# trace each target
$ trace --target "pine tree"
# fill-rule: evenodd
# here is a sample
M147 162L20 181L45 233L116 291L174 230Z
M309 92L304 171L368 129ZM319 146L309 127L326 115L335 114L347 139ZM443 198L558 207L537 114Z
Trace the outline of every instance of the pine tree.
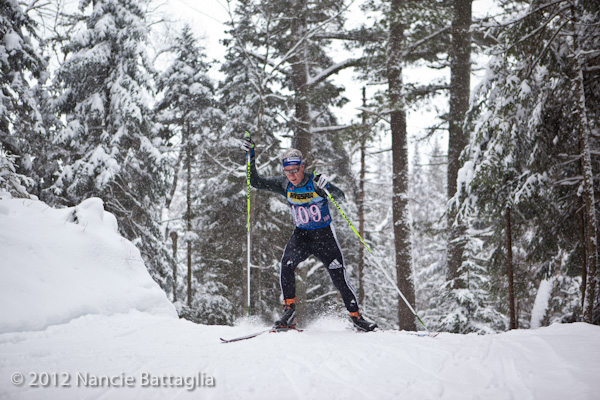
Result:
M203 229L198 223L203 207L202 201L204 173L201 166L207 157L204 152L210 153L215 145L211 140L212 131L219 128L222 114L217 107L214 84L208 74L209 65L205 60L205 56L189 26L185 26L170 50L174 55L174 61L160 74L157 86L161 97L155 106L162 133L173 145L175 152L171 162L173 181L169 203L173 196L180 196L182 204L172 210L169 219L181 215L181 220L169 228L174 232L178 232L185 241L186 279L184 285L178 285L186 295L180 297L187 298L186 308L181 310L180 315L198 322L207 323L228 323L232 305L223 298L226 288L214 278L214 273L205 268L197 268L203 263L204 255L198 253Z
M241 1L233 12L228 38L224 42L227 46L227 52L221 69L225 76L218 89L220 106L224 115L223 127L213 135L220 146L216 147L204 165L208 175L207 186L212 189L204 194L205 205L202 223L211 228L211 236L202 241L202 248L206 255L203 265L208 269L217 273L220 281L227 289L226 296L233 306L232 318L246 315L248 311L247 264L247 249L245 245L247 237L247 190L246 155L239 147L246 130L257 144L256 153L257 168L263 176L280 175L278 155L280 143L274 134L283 127L278 114L283 108L283 102L265 62L248 54L256 46L269 48L271 42L267 32L262 38L255 34L258 28L255 24L256 6L252 1ZM289 234L284 228L289 221L289 213L272 194L253 190L251 194L251 263L250 312L252 316L259 316L271 323L275 312L280 310L278 274L281 252ZM240 244L232 247L231 242Z
M392 140L393 168L393 193L392 204L394 224L396 270L397 286L411 304L414 304L414 284L411 267L410 246L410 232L407 207L408 177L408 161L406 121L406 112L402 95L403 89L402 74L404 38L405 22L402 15L402 2L398 0L391 0L388 12L388 19L389 39L387 45L387 55L386 64L390 113L390 125ZM400 330L415 330L415 325L413 313L405 307L399 307L398 316Z
M444 68L448 66L445 60L450 41L449 7L447 2L425 1L420 2L400 1L373 1L367 2L366 9L375 11L380 16L369 30L372 34L363 36L365 65L369 67L365 72L365 77L372 81L379 82L384 81L387 85L386 91L379 95L380 102L378 114L389 118L394 163L392 168L394 180L392 201L394 202L395 251L396 273L399 287L414 306L414 278L411 271L410 224L407 206L408 192L408 165L406 113L417 101L430 98L442 90L447 89L447 84L436 82L421 82L417 84L404 81L403 70L412 64L430 65L436 68ZM398 297L400 326L406 329L414 329L414 317L402 300Z
M437 139L434 143L427 163L422 165L423 161L419 151L419 145L415 146L413 165L410 175L410 201L409 205L411 221L412 255L415 276L416 310L421 314L428 327L432 328L438 321L436 302L442 291L445 281L445 249L443 245L445 241L446 221L444 217L444 212L446 201L445 190L446 162Z
M15 161L15 156L7 154L0 145L0 192L7 192L12 196L28 198L29 196L26 186L32 186L32 179L16 172Z
M130 0L88 0L80 2L79 13L73 21L82 20L78 32L64 47L66 58L56 73L56 90L61 93L56 102L57 111L63 115L67 122L55 140L68 150L61 173L54 187L64 203L74 204L94 195L103 199L107 210L118 218L121 233L137 245L152 276L165 290L170 291L170 258L159 229L160 208L165 192L165 161L160 148L161 141L153 123L148 101L153 89L152 68L146 53L148 30L140 3Z
M596 207L586 207L583 216L579 210L595 195L593 180L581 178L599 166L588 159L589 163L577 164L586 158L584 132L593 124L589 115L597 115L599 109L586 93L593 95L598 92L596 70L581 66L594 65L595 58L573 45L598 47L598 27L577 21L598 21L598 9L586 1L570 4L566 2L506 3L514 14L490 32L498 41L486 79L481 85L474 108L476 134L468 147L466 162L460 175L468 186L464 192L463 210L475 209L480 223L490 227L490 240L487 244L492 251L486 268L494 279L503 276L506 254L504 213L511 209L513 242L519 244L516 252L522 252L529 269L514 272L534 276L537 282L556 276L562 285L570 285L557 296L572 296L573 281L567 278L576 274L589 265L593 268L596 250L588 244L596 240L581 239L596 236L588 224L594 217ZM535 291L525 286L515 289L515 295L526 311L531 310ZM581 312L568 297L556 302L564 305L562 316ZM588 150L597 144L589 135ZM501 301L498 307L516 314ZM592 273L592 281L598 278Z
M392 141L393 165L392 199L394 222L394 242L397 286L413 306L415 301L414 280L411 265L411 238L408 205L408 144L406 120L406 112L411 101L431 92L430 84L425 84L426 88L405 84L402 70L411 63L423 61L436 62L443 51L443 43L447 41L447 28L443 26L444 7L434 7L432 2L412 2L392 0L390 1L370 1L367 8L380 12L381 17L375 24L373 30L380 31L379 40L369 40L364 52L369 61L367 65L372 65L372 71L367 71L367 76L371 79L384 80L387 85L386 92L381 96L380 113L388 114ZM415 330L415 319L411 311L398 296L398 317L400 329Z
M12 177L6 181L13 189L13 193L22 196L26 195L23 184L27 184L29 192L40 196L42 187L50 185L51 175L54 170L46 160L49 156L51 144L42 110L42 101L46 94L40 86L47 78L47 61L43 56L41 50L36 44L39 39L36 23L15 0L7 0L0 4L0 86L0 148L3 148L2 162L4 171L10 171ZM32 84L37 81L37 85Z

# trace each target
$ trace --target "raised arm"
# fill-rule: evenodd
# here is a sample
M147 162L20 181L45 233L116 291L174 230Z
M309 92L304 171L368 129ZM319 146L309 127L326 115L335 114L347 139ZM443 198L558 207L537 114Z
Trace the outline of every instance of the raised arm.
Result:
M286 193L284 187L284 182L287 178L285 176L267 177L261 177L258 173L256 166L255 155L255 143L248 137L244 139L242 147L250 156L250 182L251 186L261 190L265 190L284 195L285 197Z

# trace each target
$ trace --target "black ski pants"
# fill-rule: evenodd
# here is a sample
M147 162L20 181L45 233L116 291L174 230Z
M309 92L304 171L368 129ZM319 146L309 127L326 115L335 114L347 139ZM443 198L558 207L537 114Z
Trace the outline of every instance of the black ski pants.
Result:
M296 228L287 244L281 261L280 282L284 299L295 299L295 270L298 264L307 259L311 254L318 259L326 266L333 283L340 293L348 312L357 312L359 308L358 298L348 279L343 255L332 225L312 230Z

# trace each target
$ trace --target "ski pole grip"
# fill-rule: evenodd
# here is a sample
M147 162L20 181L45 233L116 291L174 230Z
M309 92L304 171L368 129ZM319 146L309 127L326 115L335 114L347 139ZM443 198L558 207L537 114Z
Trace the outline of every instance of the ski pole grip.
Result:
M244 134L244 140L251 144L250 150L248 154L248 159L250 160L251 157L254 157L255 151L254 149L255 145L251 138L251 134L246 130Z

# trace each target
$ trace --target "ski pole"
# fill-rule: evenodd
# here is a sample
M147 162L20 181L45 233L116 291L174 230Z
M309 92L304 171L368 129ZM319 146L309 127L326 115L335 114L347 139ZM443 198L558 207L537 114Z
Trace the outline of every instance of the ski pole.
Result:
M373 260L376 266L377 266L387 279L393 286L404 301L413 314L428 333L430 333L430 332L421 319L400 290L397 285L391 278L382 266L381 267L375 259ZM374 257L372 253L370 254Z
M330 193L326 188L323 188L323 189L329 198L337 208L359 239L371 254L373 254L372 253L369 247L360 235L344 212ZM315 170L313 174L314 176L318 175L316 171Z
M250 292L250 280L251 258L251 230L250 225L251 203L251 185L250 181L251 171L251 156L249 151L247 154L247 287L248 317L251 317L250 306L251 299ZM250 133L245 130L245 134L248 139L250 139Z
M414 309L410 304L396 284L391 278L382 266L374 259L374 263L380 270L396 290L413 314L429 334L429 331L423 322ZM327 189L323 188L324 191L336 207L358 237L365 246L371 255L374 257L373 253L360 235L350 221L341 208ZM317 175L316 170L313 175Z

